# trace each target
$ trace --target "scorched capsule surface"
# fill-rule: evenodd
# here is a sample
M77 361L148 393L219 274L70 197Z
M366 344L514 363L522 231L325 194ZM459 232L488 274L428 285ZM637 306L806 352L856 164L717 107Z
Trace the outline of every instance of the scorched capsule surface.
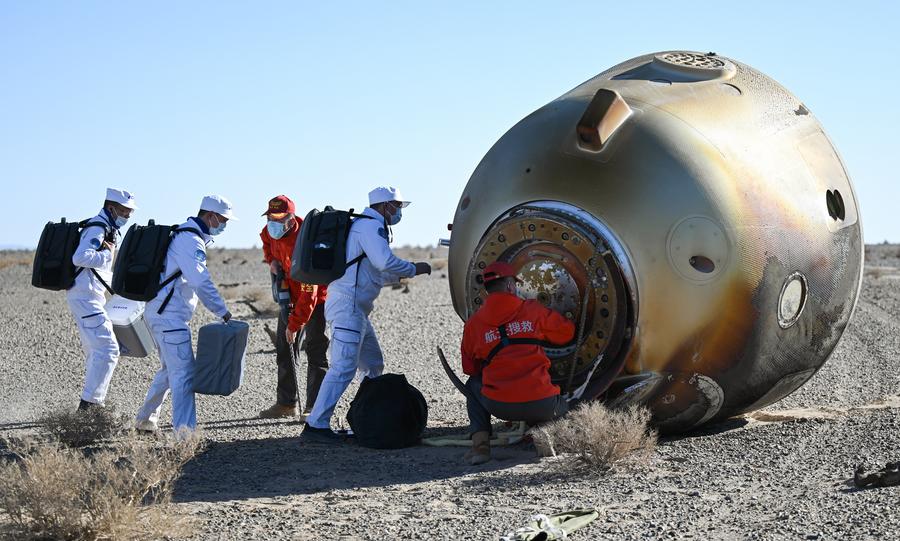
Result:
M590 378L589 393L615 404L646 403L663 432L676 432L771 404L803 385L828 359L852 315L861 282L863 248L857 202L848 174L823 128L802 102L770 78L748 66L714 54L672 51L637 57L600 74L520 121L492 147L473 173L461 197L454 217L449 264L454 308L464 320L480 306L485 294L478 280L481 268L498 259L512 263L525 281L521 292L573 317L580 329L575 345L550 351L553 380L567 390Z

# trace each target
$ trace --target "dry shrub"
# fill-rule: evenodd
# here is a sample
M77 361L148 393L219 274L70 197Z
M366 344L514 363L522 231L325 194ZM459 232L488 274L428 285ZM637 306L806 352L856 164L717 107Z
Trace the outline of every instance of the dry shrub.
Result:
M441 259L433 259L430 263L433 270L441 270L447 267L447 258Z
M170 506L173 484L180 474L182 466L199 452L202 441L197 434L162 441L149 441L133 436L108 447L87 452L57 443L5 442L15 459L0 465L0 510L8 517L1 533L16 539L52 539L79 540L160 538L187 535L191 526L186 518L172 515Z
M128 429L128 422L127 418L116 413L112 406L100 407L95 406L83 411L74 411L70 410L53 412L45 415L39 420L48 436L57 441L69 447L81 447L112 439L125 433Z
M267 302L273 305L271 287L246 284L239 284L238 286L220 289L220 292L226 300L245 300L255 304Z
M13 266L24 265L32 265L33 263L34 253L25 251L5 251L0 253L0 270Z
M874 279L879 279L883 276L885 272L882 267L866 267L864 273L866 275Z
M249 301L256 303L261 302L265 300L269 300L273 302L272 297L271 288L254 287L256 288L247 288L244 293L244 297Z
M240 286L237 287L219 288L219 292L222 297L226 300L233 301L238 299L243 298L243 293Z
M537 428L532 436L539 455L560 457L565 466L584 467L604 472L618 465L641 465L647 462L656 448L657 433L649 427L650 413L645 407L633 407L613 410L598 402L590 402L580 406L561 419Z

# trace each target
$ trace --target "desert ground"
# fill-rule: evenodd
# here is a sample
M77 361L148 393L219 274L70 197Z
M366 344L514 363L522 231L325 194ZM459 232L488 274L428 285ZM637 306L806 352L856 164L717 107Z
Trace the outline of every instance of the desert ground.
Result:
M298 421L256 420L257 412L275 401L275 349L263 326L274 326L274 307L268 289L268 273L258 250L214 250L210 254L208 266L235 316L252 324L243 386L231 397L198 397L198 420L209 443L205 452L187 464L175 491L176 511L196 518L196 539L494 539L524 524L530 515L588 507L599 509L600 518L570 539L696 538L701 539L895 539L900 537L900 487L857 490L850 480L857 463L883 464L900 457L900 245L867 246L865 279L855 316L830 360L812 380L792 395L757 414L736 418L677 438L663 438L648 466L604 474L560 471L553 459L539 458L530 444L495 449L493 462L475 468L462 462L463 448L418 447L385 452L354 446L300 445ZM83 375L83 358L76 330L63 294L30 287L31 253L4 252L0 262L0 437L26 435L44 412L77 406ZM428 435L460 433L466 429L464 399L448 381L434 355L435 346L442 345L450 358L457 358L462 325L452 308L445 269L437 269L431 276L412 279L408 289L384 289L372 318L385 354L387 371L402 373L425 394L430 409ZM155 354L144 359L122 358L115 374L108 402L129 415L136 411L159 364ZM344 416L356 386L350 388L335 415L337 425L347 425ZM214 318L201 307L194 321L194 331ZM425 249L414 255L441 261L445 252ZM169 404L161 423L167 427Z

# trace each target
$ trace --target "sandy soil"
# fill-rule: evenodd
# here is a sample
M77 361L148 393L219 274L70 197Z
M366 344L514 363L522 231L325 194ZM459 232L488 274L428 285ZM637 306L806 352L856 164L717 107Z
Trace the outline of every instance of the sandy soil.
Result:
M526 445L495 450L496 459L482 467L467 467L461 460L463 449L418 447L399 451L379 451L355 447L300 446L296 421L262 421L253 417L274 400L275 365L273 348L263 325L273 325L267 271L257 251L214 250L209 265L235 316L252 324L244 386L231 398L199 397L198 414L210 444L206 452L188 465L176 491L177 509L200 519L197 539L493 539L523 524L531 514L591 506L601 511L600 519L571 538L833 539L897 538L900 527L900 487L859 491L848 482L857 463L900 460L900 331L900 246L868 246L866 278L855 317L829 363L798 392L760 413L716 425L687 436L664 440L647 469L604 476L561 474ZM0 435L22 435L43 412L77 405L84 363L76 330L62 294L31 288L29 256L8 251L0 259ZM463 397L448 383L432 351L441 344L451 357L457 355L462 326L452 309L444 270L433 275L411 281L409 291L385 289L372 316L390 371L404 373L429 399L429 435L457 433L466 425ZM157 367L156 355L143 359L122 358L108 399L119 410L131 413L137 409ZM352 387L336 413L339 424L355 391ZM194 329L213 318L200 308ZM446 257L426 250L420 256Z

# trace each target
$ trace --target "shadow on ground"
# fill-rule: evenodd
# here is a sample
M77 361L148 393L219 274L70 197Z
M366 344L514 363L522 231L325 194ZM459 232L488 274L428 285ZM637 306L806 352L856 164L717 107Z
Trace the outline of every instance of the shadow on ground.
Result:
M175 502L213 502L297 495L308 495L346 489L384 487L463 477L473 474L506 470L522 464L533 464L539 461L532 444L493 448L493 461L478 467L469 466L463 462L464 447L430 447L424 446L395 450L370 449L351 444L336 446L316 444L302 444L296 435L285 437L211 442L204 453L186 465L175 491ZM552 468L540 468L497 476L475 476L463 482L468 486L539 483L568 475ZM745 419L730 419L684 435L662 438L661 445L680 439L721 435L738 431L747 424ZM205 429L212 433L261 423L257 420L232 419L213 423L206 423ZM466 431L459 427L429 427L425 437L446 436ZM300 425L295 420L285 425ZM267 424L283 424L276 420Z
M334 490L393 486L460 477L472 474L502 470L538 461L532 445L523 445L495 448L492 462L474 468L463 462L464 447L433 447L421 446L396 450L369 449L352 444L336 446L316 444L301 444L297 436L277 438L211 442L204 453L187 464L175 489L174 502L213 502L294 495L310 495ZM428 436L436 435L430 430Z
M732 417L723 420L708 424L684 433L678 434L669 434L661 436L661 441L674 441L693 438L711 436L716 436L730 433L747 427L749 423L748 419L741 417Z

